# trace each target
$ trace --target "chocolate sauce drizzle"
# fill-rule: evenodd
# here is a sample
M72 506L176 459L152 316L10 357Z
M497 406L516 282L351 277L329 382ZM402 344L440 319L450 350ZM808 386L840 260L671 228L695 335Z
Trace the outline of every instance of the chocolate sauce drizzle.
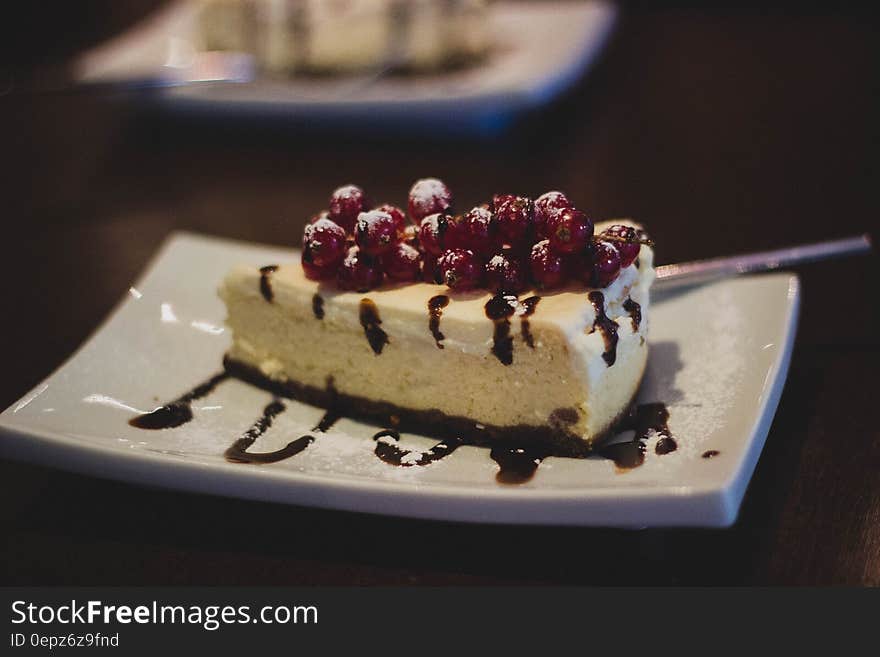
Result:
M460 439L448 439L438 443L425 452L421 452L417 458L406 458L415 452L400 448L396 443L400 438L400 433L392 429L386 429L376 433L372 439L377 443L374 451L375 455L384 462L393 465L402 467L425 466L441 459L453 452L465 442ZM384 437L391 437L396 442L392 443L380 440Z
M331 406L326 411L317 425L314 426L312 430L318 432L325 433L340 419L341 414L335 407Z
M644 464L647 440L654 433L658 438L654 448L656 454L663 455L676 451L677 445L668 428L669 413L665 405L660 402L640 405L630 410L617 427L618 432L634 430L634 436L631 441L600 446L594 453L613 461L619 470L625 471ZM230 462L259 464L274 463L299 454L316 439L311 435L303 435L275 452L253 453L247 451L272 425L274 418L286 410L285 404L276 398L264 408L262 416L226 450L225 457ZM385 463L399 467L426 466L443 458L463 445L483 445L479 440L456 437L443 440L424 452L403 449L397 444L401 435L394 429L384 429L373 436L375 443L374 454ZM501 484L521 484L531 480L543 460L555 452L547 445L529 446L502 442L491 446L490 457L500 466L495 480ZM175 400L149 413L131 419L129 423L137 428L152 429L176 427L192 419L191 402L207 395L221 382L231 375L223 371ZM326 433L343 414L333 401L311 431ZM560 408L553 412L549 421L555 425L571 424L579 419L576 409ZM718 450L708 450L701 455L707 459L719 455ZM394 441L380 440L389 437Z
M655 453L659 455L664 455L673 452L677 450L677 442L669 436L662 436L655 445Z
M247 452L248 448L271 427L274 418L285 410L285 406L277 398L265 407L263 414L225 453L226 460L237 463L254 463L261 464L277 462L299 454L315 440L314 436L304 435L288 444L283 448L272 452L260 453ZM331 406L325 413L317 425L313 427L313 431L323 433L330 429L340 416L336 409Z
M721 453L717 450L707 450L700 456L705 459L709 459L714 458L714 457L719 455Z
M278 270L278 265L269 265L261 268L260 271L261 276L260 279L260 290L262 295L267 302L273 302L274 296L271 284L271 274Z
M320 294L315 293L312 298L312 308L314 316L321 321L324 317L324 301Z
M443 349L444 345L440 342L445 339L444 335L439 329L440 320L442 316L442 311L449 303L449 297L445 295L437 295L428 300L429 320L429 328L438 348Z
M289 443L284 447L278 450L270 452L256 453L247 452L248 448L271 427L274 419L287 408L277 398L266 406L261 417L238 439L227 449L224 455L228 461L239 463L263 464L277 462L296 455L301 452L315 440L313 436L305 435Z
M524 310L520 317L521 327L521 335L526 344L533 349L535 348L533 337L530 330L530 324L529 319L534 313L538 304L541 300L541 296L533 296L521 301Z
M390 465L402 467L426 466L441 459L455 451L459 446L473 444L460 438L447 439L438 443L425 452L416 452L401 448L397 443L400 438L399 432L392 429L385 429L376 433L372 438L376 443L374 454L381 460ZM497 445L491 449L490 456L500 466L495 481L504 484L521 484L530 480L534 475L541 461L552 453L545 447L524 447L505 445ZM380 440L383 438L391 438L394 442Z
M522 484L532 479L540 463L552 453L549 449L540 447L523 447L499 445L492 448L490 452L491 458L498 464L500 469L496 475L496 482L503 484Z
M516 296L498 293L485 304L485 315L494 322L493 344L491 351L503 365L512 365L513 357L513 339L510 334L510 318L515 313L518 302Z
M192 401L205 397L213 391L217 385L229 377L228 373L222 372L213 376L176 399L148 413L142 414L130 419L129 424L134 427L144 429L153 430L173 428L183 425L193 419L192 406Z
M655 453L659 455L669 454L677 449L677 444L669 431L668 424L669 412L665 405L659 402L640 405L632 409L617 428L618 432L634 430L635 434L631 441L605 445L598 449L598 454L615 462L616 466L622 470L628 470L643 465L646 449L646 442L650 434L655 432L658 436L658 440L655 446Z
M623 308L630 314L634 333L638 331L642 317L640 304L632 300L629 296L623 304Z
M374 302L368 298L363 298L360 303L359 317L369 344L376 355L380 354L384 346L389 343L388 336L380 327L382 322L379 315L378 310Z
M603 358L609 367L615 363L618 338L617 332L619 327L617 323L607 317L604 306L604 295L598 291L591 291L588 296L595 310L596 317L593 326L594 331L598 328L602 334L605 344L605 351L603 354Z

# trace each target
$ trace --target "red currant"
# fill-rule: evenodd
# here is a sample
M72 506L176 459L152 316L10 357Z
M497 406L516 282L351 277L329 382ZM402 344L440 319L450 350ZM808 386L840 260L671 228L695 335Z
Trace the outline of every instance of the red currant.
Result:
M337 271L337 283L341 289L362 292L378 287L382 282L383 274L378 259L361 252L357 246L350 248Z
M486 265L486 286L491 292L507 294L517 294L526 288L526 273L522 261L511 253L500 253L491 257Z
M303 243L304 248L310 252L312 263L320 267L327 267L334 266L340 262L345 255L346 247L346 234L343 228L328 218L320 218L312 224L306 224Z
M452 195L448 187L441 180L434 178L425 178L415 182L410 190L408 198L408 209L410 215L416 222L431 214L445 212L452 206Z
M389 204L383 204L373 209L375 210L387 213L394 219L398 232L402 234L409 225L410 225L403 210L396 206Z
M451 216L440 213L436 213L423 217L420 224L419 240L422 247L426 252L439 257L445 250L447 233L451 220Z
M494 194L491 202L489 205L489 209L495 212L501 207L505 204L510 202L516 198L516 196L512 194Z
M418 250L407 244L403 243L399 243L391 247L393 248L381 257L383 268L387 276L392 279L398 281L414 281L419 279L421 271L422 259L422 255Z
M534 204L530 198L511 195L496 195L493 199L493 206L501 237L504 242L516 248L520 248L526 244L530 236L533 224Z
M488 209L481 207L475 207L465 215L456 219L447 237L447 247L468 249L479 255L486 257L499 251L501 247L501 242L497 224L492 213Z
M613 243L605 241L598 241L593 246L593 270L592 285L595 287L604 288L611 284L619 275L621 268L621 261L620 254L617 248Z
M465 290L479 287L482 281L483 264L474 252L466 249L450 249L439 258L438 264L443 282L451 288L458 290Z
M333 277L336 271L336 265L326 266L319 266L314 263L311 252L309 248L304 248L301 259L301 263L306 277L311 280L325 280Z
M343 227L346 231L351 232L359 214L369 208L369 202L363 189L355 185L346 185L336 189L331 196L329 204L329 218Z
M377 256L390 250L398 241L399 235L395 219L388 213L378 210L359 213L355 228L355 237L357 245L363 253L370 255Z
M530 253L529 264L532 278L537 285L545 289L557 287L565 281L566 273L562 256L553 252L550 248L549 240L545 239L533 245Z
M572 206L565 193L558 191L549 191L537 198L534 203L534 231L536 239L541 240L547 238L547 221L556 211Z
M593 236L594 228L593 222L582 212L570 207L561 209L549 217L546 224L546 228L551 248L558 253L571 254L582 251L590 242Z
M606 229L600 234L600 238L613 238L609 240L616 246L620 256L620 264L621 268L629 267L636 258L640 251L640 247L638 231L633 227L617 224Z

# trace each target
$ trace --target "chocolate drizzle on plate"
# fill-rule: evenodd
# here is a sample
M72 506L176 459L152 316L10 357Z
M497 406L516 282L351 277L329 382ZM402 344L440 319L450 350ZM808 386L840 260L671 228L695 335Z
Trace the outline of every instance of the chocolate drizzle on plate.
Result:
M443 310L449 303L449 297L445 295L437 295L430 298L428 302L429 318L429 328L438 348L443 349L445 346L440 342L445 339L444 335L439 329L439 325Z
M370 346L376 355L381 354L383 347L389 343L388 336L380 327L382 322L380 318L376 304L370 298L363 298L360 303L359 318Z
M312 308L314 316L321 321L324 317L324 301L320 294L315 293L312 298Z
M496 482L503 484L521 484L531 480L542 460L551 454L550 450L545 447L523 447L499 445L492 448L489 455L498 464L500 469L496 475Z
M707 450L700 456L705 459L710 459L715 457L719 455L721 453L717 450Z
M598 454L605 458L614 461L616 467L621 470L629 470L641 466L644 462L645 446L642 441L633 440L626 442L609 444L599 449Z
M646 441L653 432L659 437L655 447L655 454L664 455L677 450L677 443L669 431L668 424L669 413L665 404L659 402L640 405L632 409L617 428L617 433L632 430L636 432L631 441L607 444L600 447L597 451L599 455L614 461L616 466L622 470L628 470L643 465L646 449Z
M668 436L662 436L655 445L655 453L659 455L664 455L677 450L677 442L672 438Z
M274 296L271 284L271 275L278 269L278 265L270 265L260 268L260 290L262 295L267 302L273 302Z
M263 464L277 462L293 456L301 452L315 440L313 436L305 435L289 443L285 447L271 452L253 453L246 451L251 445L272 426L274 418L286 410L286 406L276 399L265 407L262 415L248 430L227 449L224 455L228 461L239 463Z
M493 346L490 351L505 365L512 365L513 339L510 334L510 318L517 309L518 301L516 295L506 295L498 293L485 303L485 315L494 322Z
M501 484L521 484L531 480L543 460L549 456L582 458L591 454L575 454L547 445L524 445L516 440L494 439L488 444L482 434L468 437L453 436L442 440L426 451L405 449L399 445L400 432L389 427L373 435L375 456L387 464L401 467L426 466L447 456L461 446L490 447L489 456L500 466L495 480ZM669 413L664 403L650 403L631 408L615 429L615 433L634 431L632 440L599 445L591 453L613 461L620 472L624 472L644 464L647 440L656 436L655 454L664 455L677 450L677 444L668 427ZM260 464L273 463L297 455L317 439L312 435L303 435L275 452L253 453L247 451L272 425L275 418L287 409L278 396L264 408L262 416L226 450L225 456L230 462ZM192 418L191 401L208 395L220 382L236 374L224 372L208 379L177 399L153 411L129 420L132 426L148 429L171 428L179 426ZM327 389L333 396L325 406L325 413L312 429L312 433L326 433L349 409L337 395L331 378L327 380ZM553 411L547 421L558 428L577 423L580 414L576 408L561 407ZM719 451L709 450L701 455L706 459L717 456ZM395 416L391 416L391 426L396 426Z
M341 413L334 407L329 407L319 422L312 430L317 432L326 433L336 422L341 417Z
M397 443L401 437L398 431L391 429L386 429L374 434L373 439L376 443L374 451L375 455L384 462L392 465L404 467L419 466L425 466L443 458L457 449L464 441L457 439L448 439L438 443L425 452L417 452L401 448ZM391 438L393 442L386 440Z
M521 335L525 343L531 348L535 348L533 337L530 330L530 324L529 319L534 313L538 304L541 300L541 296L532 296L522 301L521 303L524 309L520 316L521 330Z
M193 401L206 396L214 390L217 385L228 378L230 374L222 372L213 376L176 399L148 413L142 414L130 419L129 424L134 427L142 429L154 430L178 427L192 420L193 416L191 405Z
M623 308L630 314L634 333L638 331L642 317L640 304L632 300L629 296L623 304Z
M593 326L594 332L597 328L602 335L605 343L605 351L603 354L603 358L609 367L615 363L618 338L617 332L619 327L617 323L607 317L604 305L604 295L600 292L595 290L589 293L588 297L594 307L596 316Z

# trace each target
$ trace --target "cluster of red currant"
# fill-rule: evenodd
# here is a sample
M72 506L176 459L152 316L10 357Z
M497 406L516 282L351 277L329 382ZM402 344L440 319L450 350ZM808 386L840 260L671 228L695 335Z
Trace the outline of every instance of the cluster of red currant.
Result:
M364 191L355 185L342 186L331 194L329 209L313 217L304 230L302 265L308 278L315 280L335 279L341 288L363 292L380 286L385 276L392 280L408 282L423 280L462 290L484 287L494 292L517 294L531 286L549 290L575 279L591 287L606 287L635 260L645 239L635 228L616 224L595 237L593 220L574 207L563 192L550 191L535 199L507 194L496 194L489 205L478 206L461 215L452 214L453 195L443 182L434 178L418 180L409 191L407 214L396 206L385 204L372 209Z

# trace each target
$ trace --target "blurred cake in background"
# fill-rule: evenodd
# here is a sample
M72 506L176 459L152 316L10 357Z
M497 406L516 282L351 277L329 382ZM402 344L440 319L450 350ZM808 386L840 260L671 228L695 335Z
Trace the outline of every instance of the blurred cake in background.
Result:
M252 0L199 0L198 38L196 39L199 49L207 51L232 51L250 53L256 50L257 24L256 2Z
M487 0L201 0L198 24L199 48L209 51L231 51L252 53L263 70L279 74L306 72L329 73L353 73L374 70L432 71L453 68L478 61L486 55L490 48L487 14L490 8Z

